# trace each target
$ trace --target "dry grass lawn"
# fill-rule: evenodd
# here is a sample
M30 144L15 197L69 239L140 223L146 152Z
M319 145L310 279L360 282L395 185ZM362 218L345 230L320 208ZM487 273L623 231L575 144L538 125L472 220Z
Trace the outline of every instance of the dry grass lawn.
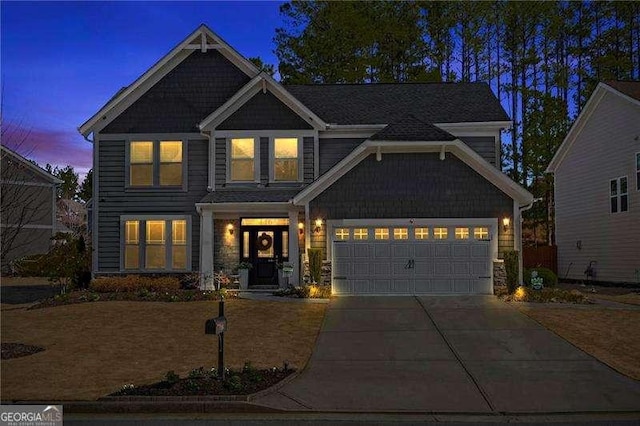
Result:
M521 311L539 322L573 344L620 372L635 379L640 381L640 310L618 310L597 308L591 309L568 308L558 309L531 307L520 307Z
M588 293L587 296L593 299L600 299L605 300L634 305L640 305L640 293L632 293L619 295L593 294Z
M181 303L129 302L96 302L33 310L2 310L2 342L17 342L45 347L45 351L30 356L2 361L1 396L3 400L93 400L115 391L128 383L140 384L156 382L170 369L183 376L194 368L204 366L208 368L217 364L217 337L203 334L205 320L217 315L217 301ZM240 367L249 360L257 367L282 366L284 359L294 368L302 368L310 357L327 305L319 304L256 301L235 299L226 301L225 312L228 322L228 331L225 336L225 359L227 367Z
M43 285L50 285L48 278L44 277L8 277L2 276L0 279L0 285L5 286L20 286Z

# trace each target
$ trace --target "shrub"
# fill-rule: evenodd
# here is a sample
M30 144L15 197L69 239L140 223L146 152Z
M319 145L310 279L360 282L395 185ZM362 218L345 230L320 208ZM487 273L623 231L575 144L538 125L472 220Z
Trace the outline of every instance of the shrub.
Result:
M171 370L167 372L165 376L165 381L170 384L174 384L178 382L180 380L180 376L177 374L172 370Z
M531 286L531 272L535 270L538 272L538 276L542 278L544 287L557 287L558 279L556 274L548 268L541 267L537 268L525 269L523 273L523 280L526 286Z
M317 283L320 283L321 279L322 269L322 249L314 248L309 248L307 252L308 252L309 262L309 270L312 280Z
M93 280L90 286L93 291L101 293L134 292L172 292L180 289L180 280L175 277L150 277L134 275L128 275L123 277L101 277Z
M519 264L519 255L518 251L506 251L503 255L506 273L507 287L508 293L513 294L518 286Z

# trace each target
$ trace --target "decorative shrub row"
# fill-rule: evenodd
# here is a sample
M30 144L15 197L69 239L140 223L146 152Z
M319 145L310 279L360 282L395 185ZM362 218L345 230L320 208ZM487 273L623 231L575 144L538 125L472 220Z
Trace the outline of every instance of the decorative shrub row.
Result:
M180 289L181 286L180 281L177 277L151 277L136 275L129 275L122 277L100 277L93 280L90 285L91 290L100 293L138 292L144 290L151 292L172 292Z

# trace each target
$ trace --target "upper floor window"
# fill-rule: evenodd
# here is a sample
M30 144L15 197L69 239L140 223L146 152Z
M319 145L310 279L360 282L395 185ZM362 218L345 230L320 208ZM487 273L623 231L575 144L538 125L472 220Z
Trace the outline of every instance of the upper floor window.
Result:
M179 187L183 185L183 177L184 173L183 162L183 141L131 141L129 152L129 186L136 187Z
M300 168L299 160L300 158L299 151L299 138L273 138L273 181L297 181L301 179L299 174Z
M628 196L627 177L625 176L610 181L610 213L625 212L628 210Z
M256 181L255 147L255 142L254 138L234 138L230 140L230 156L229 160L230 180L239 182Z

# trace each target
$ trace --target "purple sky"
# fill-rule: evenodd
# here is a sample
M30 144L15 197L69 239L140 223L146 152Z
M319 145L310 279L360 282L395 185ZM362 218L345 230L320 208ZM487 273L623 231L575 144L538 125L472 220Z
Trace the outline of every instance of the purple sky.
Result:
M91 146L77 131L77 127L90 117L123 86L130 84L203 22L246 57L259 56L267 63L276 64L273 40L276 27L283 26L276 2L3 2L1 6L1 61L3 100L2 112L5 131L2 143L14 147L19 144L18 151L41 164L70 165L83 175L91 166Z

